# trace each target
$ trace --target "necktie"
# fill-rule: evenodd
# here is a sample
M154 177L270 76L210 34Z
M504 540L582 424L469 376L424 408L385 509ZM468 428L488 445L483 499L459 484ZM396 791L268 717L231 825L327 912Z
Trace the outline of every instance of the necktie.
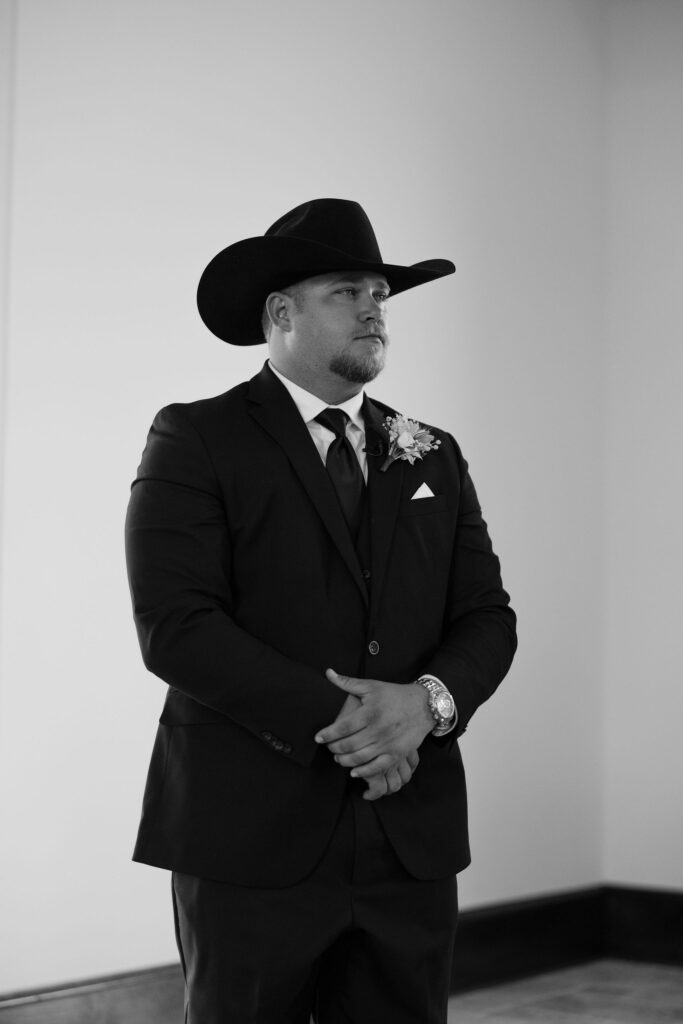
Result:
M342 409L327 408L314 419L334 433L335 437L328 449L326 459L326 467L335 488L342 511L354 540L357 536L362 517L365 486L363 475L356 455L351 444L346 436L346 427L349 417Z

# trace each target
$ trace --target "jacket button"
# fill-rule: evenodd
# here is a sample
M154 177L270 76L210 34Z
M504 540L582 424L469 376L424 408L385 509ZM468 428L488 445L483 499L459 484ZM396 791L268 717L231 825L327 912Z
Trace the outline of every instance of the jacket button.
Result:
M380 646L378 642L374 640L371 640L368 646L368 650L371 655L378 655L380 650Z
M285 743L283 746L283 753L288 754L292 753L292 747L289 743Z
M371 571L368 569L361 569L361 574L363 578L365 581L369 581L371 577Z
M283 751L285 745L282 740L276 739L272 739L272 745L276 751Z

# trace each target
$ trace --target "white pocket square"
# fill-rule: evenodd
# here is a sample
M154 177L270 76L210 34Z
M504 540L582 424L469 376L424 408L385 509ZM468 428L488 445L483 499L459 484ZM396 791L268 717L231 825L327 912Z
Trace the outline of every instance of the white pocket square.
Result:
M432 491L427 484L423 482L416 492L413 495L411 499L412 500L420 499L434 496Z

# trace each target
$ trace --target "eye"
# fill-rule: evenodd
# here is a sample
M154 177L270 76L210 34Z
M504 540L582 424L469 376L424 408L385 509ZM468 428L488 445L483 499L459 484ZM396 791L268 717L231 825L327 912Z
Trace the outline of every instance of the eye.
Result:
M385 303L389 298L389 294L386 292L379 292L375 293L375 297L378 302Z
M357 295L357 289L348 285L347 287L340 289L340 293L345 294L349 294L353 296Z

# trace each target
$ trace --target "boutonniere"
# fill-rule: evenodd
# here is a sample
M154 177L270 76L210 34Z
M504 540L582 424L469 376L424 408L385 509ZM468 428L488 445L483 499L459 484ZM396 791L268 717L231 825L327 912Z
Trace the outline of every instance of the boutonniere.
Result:
M435 440L433 435L419 423L399 414L392 417L386 417L384 423L389 436L389 447L386 459L380 468L384 472L395 460L407 460L412 465L416 459L422 459L426 453L439 447L441 440Z

